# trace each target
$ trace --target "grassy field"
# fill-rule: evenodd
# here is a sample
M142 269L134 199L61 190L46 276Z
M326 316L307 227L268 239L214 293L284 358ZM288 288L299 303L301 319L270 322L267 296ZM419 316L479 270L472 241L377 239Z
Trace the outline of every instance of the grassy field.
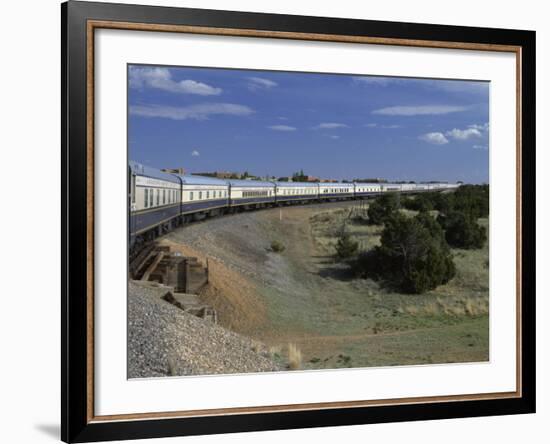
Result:
M270 314L276 331L288 331L287 338L301 350L304 359L303 368L326 368L478 361L488 360L488 246L481 250L452 250L458 274L450 283L423 295L406 295L388 291L370 279L355 279L346 266L334 260L335 244L343 228L360 244L360 250L368 250L379 243L382 227L368 225L360 221L360 214L366 210L365 205L313 212L309 219L311 242L309 249L304 248L306 243L294 239L283 259L288 266L284 274L292 277L262 292L269 301ZM293 224L291 220L278 225L284 230ZM282 341L278 334L268 339ZM404 211L412 216L414 212Z
M452 250L458 273L449 283L423 295L407 295L389 291L370 279L355 279L346 265L334 260L334 246L343 227L359 243L361 250L368 250L379 243L382 227L367 225L360 220L368 204L346 203L267 210L212 221L182 229L180 235L171 235L172 241L185 246L193 255L210 258L213 283L207 291L208 302L220 310L222 324L266 344L272 352L273 357L293 369L312 369L487 361L489 357L489 277L488 244L482 250ZM274 251L271 247L275 240L285 247L280 251ZM488 225L488 220L480 220L481 224Z

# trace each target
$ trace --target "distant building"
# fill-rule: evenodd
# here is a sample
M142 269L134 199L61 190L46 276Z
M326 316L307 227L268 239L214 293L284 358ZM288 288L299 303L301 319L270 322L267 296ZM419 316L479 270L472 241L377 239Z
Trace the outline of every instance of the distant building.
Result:
M185 174L185 169L181 167L179 168L169 168L161 169L161 171L168 173L183 175Z
M223 171L216 171L214 172L201 172L193 173L194 175L198 175L211 177L223 179L229 179L231 178L240 177L240 174L238 173Z
M312 176L308 175L306 176L305 177L305 181L308 182L319 182L319 178L317 177Z
M387 183L387 180L382 178L358 178L353 180L354 182L371 183Z

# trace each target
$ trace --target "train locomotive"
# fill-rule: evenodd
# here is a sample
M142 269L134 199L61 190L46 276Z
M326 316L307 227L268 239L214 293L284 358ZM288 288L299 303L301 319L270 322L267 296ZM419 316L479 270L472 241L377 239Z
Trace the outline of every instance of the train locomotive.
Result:
M325 202L344 200L365 199L388 192L417 193L436 190L440 191L457 188L459 184L437 183L380 183L344 182L340 183L328 182L292 182L222 179L196 175L185 175L170 173L130 161L128 173L129 241L131 255L140 245L170 231L176 227L192 221L229 213L276 206Z

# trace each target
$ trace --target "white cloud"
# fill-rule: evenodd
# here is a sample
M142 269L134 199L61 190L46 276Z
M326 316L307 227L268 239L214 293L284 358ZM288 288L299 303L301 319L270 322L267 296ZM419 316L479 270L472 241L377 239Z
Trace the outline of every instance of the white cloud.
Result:
M329 136L330 138L335 140L340 139L340 136L336 135L331 135Z
M471 128L476 129L480 131L488 131L489 129L489 123L487 122L483 124L473 124L468 126L468 128Z
M132 67L129 72L129 85L133 88L140 88L147 87L154 88L176 93L203 95L220 95L223 89L213 87L204 83L188 79L179 81L173 80L170 70L166 68L138 68Z
M475 149L482 150L488 150L488 146L486 145L473 145L474 150Z
M348 128L348 125L341 123L327 122L329 123L322 123L316 126L315 129L333 129L344 128Z
M263 78L257 77L248 77L249 82L248 84L248 88L252 91L254 91L262 89L270 89L279 85L274 81Z
M156 105L133 105L129 107L130 114L145 117L154 118L152 117L162 118L166 118L174 120L185 120L189 119L200 120L206 120L212 115L222 115L245 116L252 114L254 111L249 107L242 105L227 103L206 103L179 107L175 107Z
M376 128L376 127L384 129L395 129L404 127L402 125L394 124L384 124L380 125L376 123L370 123L363 125L368 128Z
M282 125L273 125L268 127L268 128L276 131L282 131L287 132L296 131L297 128L293 127L294 126Z
M191 156L196 157L200 156L200 152L198 150L194 150L191 152Z
M420 136L419 139L429 143L432 144L439 145L443 145L449 143L449 141L442 132L431 132Z
M473 128L469 128L462 130L455 128L445 133L446 136L451 137L458 140L465 140L469 139L473 137L482 137L482 136L481 132L477 129Z
M469 108L465 106L439 105L424 105L422 106L395 106L382 108L372 111L372 114L384 115L401 116L433 115L440 115L465 111Z

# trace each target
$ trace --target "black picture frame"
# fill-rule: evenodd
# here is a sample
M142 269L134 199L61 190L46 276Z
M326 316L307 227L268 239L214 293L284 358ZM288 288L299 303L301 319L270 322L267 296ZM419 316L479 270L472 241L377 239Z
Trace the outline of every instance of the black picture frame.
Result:
M161 7L70 1L61 5L62 102L62 246L62 314L61 336L62 342L61 437L64 442L83 442L301 428L529 413L535 413L535 108L535 32L528 31L375 21ZM521 327L519 331L521 354L521 395L509 398L412 403L290 411L239 413L228 415L96 421L90 414L89 378L93 369L88 358L90 337L93 333L93 321L90 317L88 296L90 288L89 253L89 162L87 147L90 141L87 80L90 73L87 63L88 24L89 20L238 29L339 36L365 36L384 39L404 39L418 41L457 42L490 45L510 45L520 48L521 58L521 125L518 132L521 144L519 200L521 204Z

